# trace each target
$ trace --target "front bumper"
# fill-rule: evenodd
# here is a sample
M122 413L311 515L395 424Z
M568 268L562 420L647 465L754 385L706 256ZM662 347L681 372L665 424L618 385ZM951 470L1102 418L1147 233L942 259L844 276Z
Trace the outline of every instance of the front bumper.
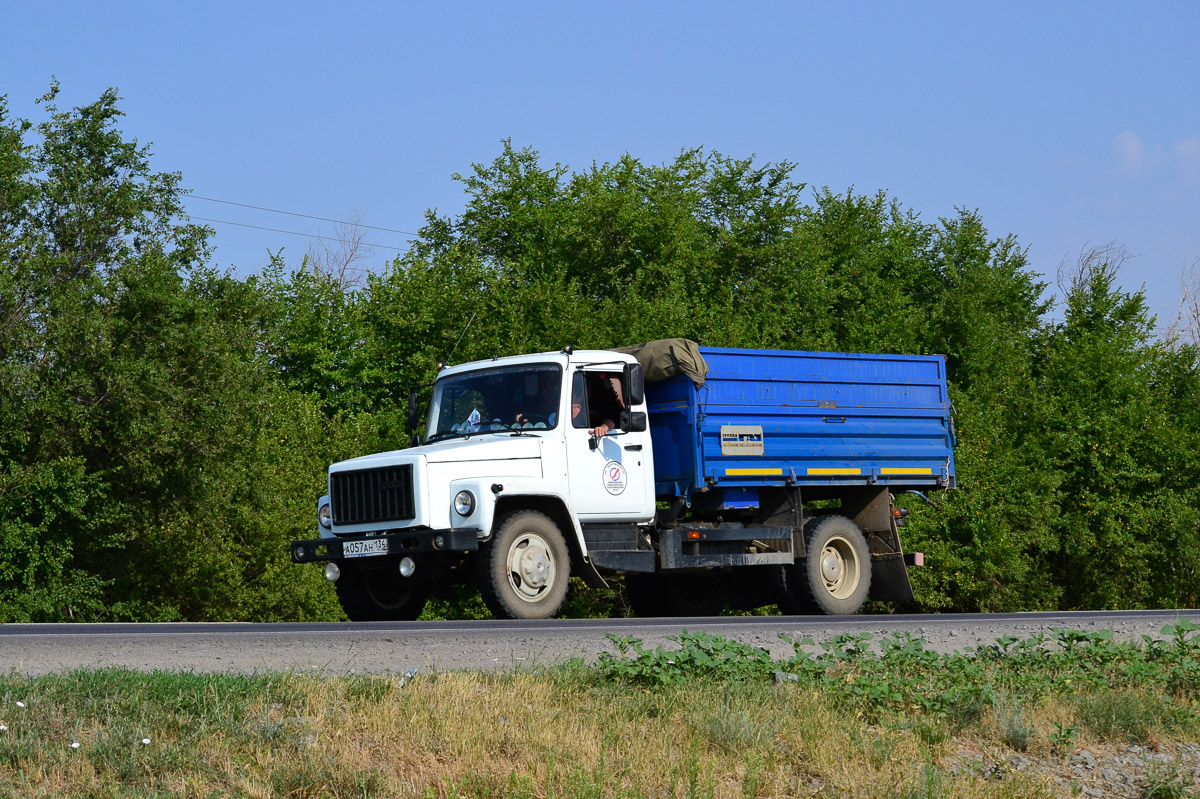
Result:
M407 555L430 552L466 552L478 550L478 540L481 531L477 528L459 528L440 530L423 528L402 530L372 536L356 535L296 541L291 543L291 556L294 563L329 561L356 560L360 558L346 558L343 554L343 543L351 541L375 540L383 539L387 541L387 552L374 557ZM441 547L434 544L440 535L442 543Z

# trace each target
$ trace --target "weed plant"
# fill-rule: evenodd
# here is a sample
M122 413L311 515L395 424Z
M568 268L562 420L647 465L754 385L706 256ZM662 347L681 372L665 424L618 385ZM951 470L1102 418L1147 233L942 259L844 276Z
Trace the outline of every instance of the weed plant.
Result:
M1004 639L969 654L938 655L910 636L844 636L821 646L795 640L793 657L775 662L761 649L703 634L680 633L673 648L646 648L638 640L620 639L592 665L577 661L559 667L511 673L425 673L412 677L334 677L289 673L230 675L99 670L44 677L0 676L0 796L351 797L565 799L664 797L695 799L810 796L901 797L1021 797L1053 794L1044 776L1009 772L1002 781L951 764L959 750L987 751L995 763L1018 751L1053 762L1078 748L1197 739L1200 674L1196 627L1184 621L1164 630L1167 639L1121 644L1108 635L1065 631L1024 640ZM1146 774L1146 796L1190 796L1194 775L1176 766Z
M1014 742L1029 738L1026 708L1057 698L1075 705L1079 721L1103 740L1145 740L1153 729L1193 728L1200 691L1200 627L1184 617L1161 631L1166 640L1145 637L1141 643L1116 641L1110 631L1084 632L1058 629L1021 640L1007 636L973 652L940 655L907 633L897 633L874 642L871 634L845 634L815 648L811 639L792 641L795 657L774 663L764 650L703 633L680 633L678 649L645 649L639 640L612 638L616 653L602 654L596 667L607 680L642 686L664 686L708 679L736 683L775 680L819 691L854 709L871 724L892 717L935 719L957 730L977 724L985 713L999 706Z

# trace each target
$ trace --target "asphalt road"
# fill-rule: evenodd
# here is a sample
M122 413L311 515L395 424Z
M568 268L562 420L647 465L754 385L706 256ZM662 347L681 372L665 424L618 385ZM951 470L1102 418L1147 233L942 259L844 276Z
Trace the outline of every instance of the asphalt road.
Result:
M1120 638L1160 637L1160 629L1183 614L1200 625L1200 610L960 615L895 615L836 617L745 617L591 620L272 624L195 623L162 624L0 624L0 671L34 675L85 668L122 667L144 670L252 672L274 670L386 674L417 670L500 669L552 664L576 657L591 660L614 647L607 636L636 637L651 646L674 644L669 638L682 630L707 632L765 648L778 659L794 651L788 639L810 638L818 644L845 633L884 635L901 631L924 639L929 647L945 653L993 643L1001 635L1024 637L1061 628L1089 631L1111 630Z

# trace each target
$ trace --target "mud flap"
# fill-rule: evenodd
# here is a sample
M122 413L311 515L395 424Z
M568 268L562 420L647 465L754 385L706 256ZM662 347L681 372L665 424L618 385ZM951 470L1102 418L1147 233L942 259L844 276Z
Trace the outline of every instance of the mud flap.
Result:
M908 576L906 559L903 552L896 518L892 514L892 496L886 488L867 488L847 495L842 501L842 510L854 520L868 535L871 552L872 576L868 597L873 600L889 602L910 602L914 600L914 593Z
M589 588L596 589L603 589L609 587L604 578L600 575L590 558L585 559L580 559L577 565L581 566L578 576L582 579Z
M872 577L869 594L869 599L890 602L910 602L914 600L914 594L908 574L904 557L900 552L894 553L877 554L872 556Z

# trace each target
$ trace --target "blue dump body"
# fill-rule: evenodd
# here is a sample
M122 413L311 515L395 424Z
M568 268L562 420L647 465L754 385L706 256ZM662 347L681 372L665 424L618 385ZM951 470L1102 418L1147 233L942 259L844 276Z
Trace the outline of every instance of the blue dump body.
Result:
M881 486L896 491L954 487L953 439L944 357L700 348L709 368L705 385L698 389L684 375L646 386L658 494L659 498L694 495L698 491L713 491L718 504L727 508L756 507L758 488L770 486Z

